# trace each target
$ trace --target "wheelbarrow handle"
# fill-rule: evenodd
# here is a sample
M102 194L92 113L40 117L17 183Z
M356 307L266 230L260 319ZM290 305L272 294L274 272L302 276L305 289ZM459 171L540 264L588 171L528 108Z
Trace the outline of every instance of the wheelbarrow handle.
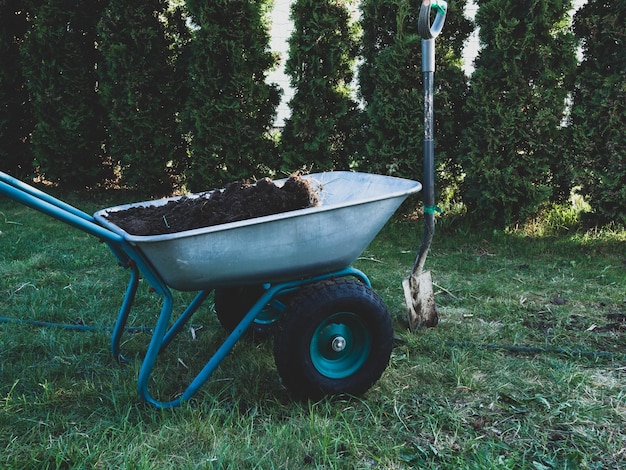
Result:
M420 10L418 22L418 31L422 39L434 39L439 35L443 27L448 7L447 2L443 0L423 0ZM437 13L434 20L431 25L430 18L430 12L433 8L437 10Z

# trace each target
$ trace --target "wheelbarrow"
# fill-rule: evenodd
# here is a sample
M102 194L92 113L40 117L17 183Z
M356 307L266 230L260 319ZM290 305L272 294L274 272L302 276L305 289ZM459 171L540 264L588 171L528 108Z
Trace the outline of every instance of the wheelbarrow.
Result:
M388 365L393 342L392 321L382 300L373 290L366 274L351 266L382 228L406 197L421 190L420 182L380 175L354 172L330 172L306 175L321 203L310 208L165 235L141 236L131 235L107 219L107 214L133 207L165 204L175 198L148 201L102 209L93 216L0 171L0 194L70 225L105 242L121 266L129 270L129 281L112 333L110 345L113 357L124 361L121 343L141 275L162 298L161 308L139 371L137 382L139 397L157 408L172 408L191 398L208 379L248 329L273 327L274 333L274 356L277 369L285 387L296 396L314 398L335 394L363 394L378 380ZM157 398L148 389L158 356L162 353L213 291L217 316L230 333L183 391L171 400ZM173 319L173 290L197 293L181 314Z

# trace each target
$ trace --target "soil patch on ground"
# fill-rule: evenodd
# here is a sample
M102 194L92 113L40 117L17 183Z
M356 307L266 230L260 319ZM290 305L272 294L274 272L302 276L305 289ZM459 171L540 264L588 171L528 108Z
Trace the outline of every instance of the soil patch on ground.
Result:
M145 236L173 233L286 212L311 207L317 205L318 198L309 181L297 176L292 176L280 187L268 178L262 179L253 184L239 181L228 184L224 189L200 194L195 197L184 197L170 201L166 205L158 206L132 207L125 210L107 212L106 216L108 220L132 235Z

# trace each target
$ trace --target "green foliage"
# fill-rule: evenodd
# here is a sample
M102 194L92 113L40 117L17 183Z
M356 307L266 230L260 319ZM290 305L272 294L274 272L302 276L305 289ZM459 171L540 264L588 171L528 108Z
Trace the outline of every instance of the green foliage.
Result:
M22 1L12 0L0 3L0 71L0 169L18 177L25 177L31 175L33 164L28 142L33 123L31 108L25 81L20 64L19 44L21 43L28 28L27 13Z
M317 171L336 169L349 169L362 148L362 137L361 112L357 104L351 97L350 87L353 77L353 68L358 48L356 24L351 24L347 7L350 2L345 0L297 0L291 6L291 15L294 22L294 31L289 41L289 56L285 69L296 92L289 103L292 115L286 121L281 140L281 170L288 172L304 167L313 168Z
M361 91L366 103L368 126L366 160L361 164L365 170L379 173L415 177L421 174L423 132L420 125L423 120L421 81L421 41L414 33L409 39L398 33L395 42L369 56L364 50L364 65L360 74ZM368 21L377 21L364 10L364 30L368 29ZM372 94L368 95L366 90L371 90Z
M626 135L624 131L626 124L626 82L623 77L626 72L626 8L622 2L616 2L609 7L605 1L590 0L576 15L574 27L576 36L581 40L584 58L577 71L571 118L572 142L575 159L574 171L576 184L581 186L581 191L588 199L594 211L593 215L594 221L602 224L613 221L626 225Z
M276 65L277 57L269 51L268 14L272 0L218 0L211 2L172 0L141 0L129 6L117 0L31 0L24 2L9 0L0 3L0 168L18 177L37 176L73 188L93 187L111 180L153 195L169 192L176 183L193 190L207 189L237 179L276 175L305 167L317 170L348 168L422 179L422 106L421 41L416 29L420 0L362 0L360 25L352 23L347 8L351 0L292 1L293 32L286 68L296 92L290 104L292 114L281 135L271 132L280 93L277 85L266 83L267 72ZM539 216L546 207L565 202L576 185L591 204L593 223L626 222L626 183L624 120L625 84L624 5L589 0L575 18L575 32L582 44L585 59L576 70L576 41L568 26L571 1L480 0L477 18L482 46L470 84L461 69L461 51L473 26L463 13L467 1L450 2L445 27L436 41L435 107L435 150L437 203L454 208L464 201L469 222L499 227ZM360 47L359 104L352 96L353 71ZM572 103L569 123L563 119L568 103Z
M105 135L103 123L105 114L96 91L97 87L96 65L100 58L96 46L96 27L104 2L100 0L81 1L71 0L56 1L44 0L33 11L33 26L26 36L22 51L23 72L28 84L35 121L35 126L32 135L32 149L38 171L49 180L61 183L67 187L82 188L95 185L112 176L111 166L107 162L104 152Z
M120 165L121 183L134 188L140 188L148 194L158 195L171 194L175 176L179 174L186 154L175 117L178 109L177 85L184 80L176 74L175 66L177 57L170 51L172 42L166 33L166 26L163 19L168 5L165 0L143 0L129 4L124 1L112 0L103 14L99 24L100 37L106 38L101 45L102 60L98 68L100 75L100 95L108 114L108 150L112 160Z
M480 1L476 21L480 29L481 49L475 63L476 69L471 78L471 88L467 104L471 120L463 136L464 154L461 161L466 174L463 193L470 217L482 223L503 226L527 219L546 201L562 199L569 194L568 155L564 134L561 128L568 91L567 82L576 64L572 35L569 31L567 21L571 0L529 3L521 0Z
M362 1L363 45L364 61L360 68L359 78L361 95L366 103L368 122L368 133L366 158L362 165L365 170L421 179L423 160L423 90L421 60L421 38L417 31L417 21L421 2L402 0ZM467 121L463 108L467 93L466 77L461 69L461 55L464 41L470 35L472 24L463 16L464 2L450 2L445 28L436 41L436 60L434 109L436 146L435 161L438 170L436 186L453 186L459 176L457 157L461 133Z
M523 233L527 236L538 236L542 237L551 236L561 236L576 230L582 229L582 221L590 209L589 205L585 202L580 195L575 195L572 200L562 204L551 203L544 205L537 215L528 220L523 227Z
M191 163L188 173L188 185L190 189L201 190L221 185L234 179L257 177L267 174L269 168L275 168L277 157L276 143L269 134L280 97L278 86L265 83L267 71L274 67L276 59L268 50L269 37L266 19L269 0L219 0L210 2L195 0L186 2L190 15L195 25L190 49L189 82L189 93L184 112L184 127L189 129L191 141Z

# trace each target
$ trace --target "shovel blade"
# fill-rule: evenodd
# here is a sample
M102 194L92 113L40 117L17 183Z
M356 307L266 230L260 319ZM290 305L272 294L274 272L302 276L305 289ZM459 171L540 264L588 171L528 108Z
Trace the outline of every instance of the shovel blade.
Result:
M415 331L421 327L435 327L438 323L438 314L435 301L431 275L430 271L424 271L418 275L412 274L405 278L402 284L406 302L409 327L411 331Z

